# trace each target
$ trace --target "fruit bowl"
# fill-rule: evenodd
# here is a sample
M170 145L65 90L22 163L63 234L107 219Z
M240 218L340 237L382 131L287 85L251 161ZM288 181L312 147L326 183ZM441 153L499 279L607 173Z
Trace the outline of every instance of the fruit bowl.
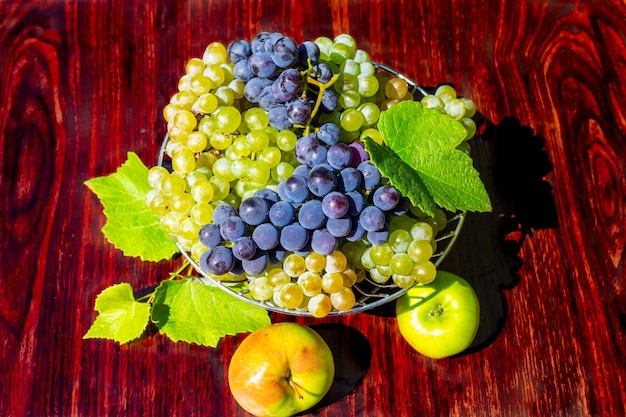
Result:
M388 109L400 109L404 101L432 111L429 129L438 129L438 123L456 123L456 149L469 156L468 141L475 133L473 101L460 98L447 84L430 92L392 68L371 60L366 52L356 49L349 34L297 44L282 34L261 33L251 41L234 41L228 48L216 42L209 45L202 59L190 59L176 93L163 111L169 127L158 156L158 164L149 170L148 181L153 188L146 200L198 276L200 283L216 286L239 299L271 311L292 315L320 317L361 312L386 304L406 293L413 286L432 281L437 268L453 247L465 221L465 208L445 209L435 200L431 206L413 202L412 186L392 172L397 169L406 176L407 165L398 158L396 166L381 168L389 160L383 152L391 146L379 130Z

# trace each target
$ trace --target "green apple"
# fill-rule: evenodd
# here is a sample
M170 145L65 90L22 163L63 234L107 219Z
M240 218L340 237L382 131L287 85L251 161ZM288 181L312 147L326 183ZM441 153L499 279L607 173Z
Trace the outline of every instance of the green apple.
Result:
M334 361L330 348L321 336L309 327L295 323L284 322L275 324L255 331L246 337L232 356L228 372L229 387L234 398L243 409L257 416L287 417L308 409L318 403L328 392L333 382L335 371Z
M415 286L397 300L396 307L397 322L401 333L404 338L415 350L426 356L438 359L455 355L467 349L475 338L479 324L480 311L478 299L474 290L463 278L449 272L438 271L435 279L430 284L419 284Z

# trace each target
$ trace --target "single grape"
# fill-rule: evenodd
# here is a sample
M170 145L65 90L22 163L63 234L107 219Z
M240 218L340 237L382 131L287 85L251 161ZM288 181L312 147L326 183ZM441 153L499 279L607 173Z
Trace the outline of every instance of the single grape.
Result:
M249 225L256 226L267 221L269 214L269 203L264 198L256 197L251 197L243 200L239 208L239 215L244 222Z
M256 252L257 246L255 242L251 238L244 236L234 240L232 248L233 255L236 259L243 260L247 260L252 259Z
M331 301L334 308L340 311L346 311L351 309L355 304L355 296L351 288L344 287L339 291L332 293L330 296Z
M310 298L308 302L307 307L309 312L313 317L320 318L326 317L332 309L332 303L330 298L327 294L320 293Z
M210 273L217 275L223 275L231 271L234 265L234 258L230 249L223 246L216 246L205 251L200 258L200 265L202 268Z
M304 203L300 208L298 212L298 222L305 228L311 230L317 229L321 227L326 223L327 217L322 210L322 202L318 200L309 200Z
M337 247L338 242L337 238L332 235L327 229L318 229L313 232L311 238L311 246L312 250L323 255L327 255L333 252Z
M281 229L280 240L280 244L285 250L292 251L300 250L304 249L309 241L309 232L299 223L291 223Z
M268 281L267 277L257 277L250 281L248 288L252 297L258 301L265 301L271 299L273 294L273 290Z
M275 226L279 227L283 227L293 222L295 213L293 206L289 202L283 201L279 201L271 206L269 213L269 219Z
M220 230L222 238L227 241L234 241L239 238L243 236L246 232L246 226L243 220L238 216L232 216L220 223Z

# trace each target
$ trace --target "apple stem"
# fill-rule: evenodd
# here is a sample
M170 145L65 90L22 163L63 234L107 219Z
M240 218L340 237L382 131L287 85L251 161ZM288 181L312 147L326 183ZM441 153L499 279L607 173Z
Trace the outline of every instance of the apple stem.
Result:
M300 394L300 392L298 388L300 388L298 384L296 383L291 379L288 380L289 385L293 388L299 400L303 400L304 397Z
M439 304L436 309L432 310L429 311L429 316L431 317L440 316L442 313L443 315L444 310L441 304Z

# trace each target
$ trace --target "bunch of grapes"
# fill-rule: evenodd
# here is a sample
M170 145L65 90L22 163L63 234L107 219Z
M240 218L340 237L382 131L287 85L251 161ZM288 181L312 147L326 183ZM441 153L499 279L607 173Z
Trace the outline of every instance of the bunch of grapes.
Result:
M147 179L152 188L145 201L158 216L165 229L208 275L217 280L246 281L251 298L277 307L305 311L320 318L334 311L349 311L359 302L352 289L364 279L383 286L390 280L401 289L434 279L435 267L430 260L436 248L436 234L446 226L446 216L440 209L435 217L427 217L382 176L365 151L362 138L369 137L382 145L384 141L376 127L380 113L401 100L415 100L413 90L404 79L379 70L366 52L357 48L353 37L343 34L333 39L322 37L299 44L281 33L262 32L250 40L236 40L227 47L215 41L207 47L202 58L191 58L176 92L162 111L169 131L165 151L171 165L151 167ZM464 124L471 139L475 132L473 101L458 97L451 86L443 86L422 98L423 106L439 108Z

